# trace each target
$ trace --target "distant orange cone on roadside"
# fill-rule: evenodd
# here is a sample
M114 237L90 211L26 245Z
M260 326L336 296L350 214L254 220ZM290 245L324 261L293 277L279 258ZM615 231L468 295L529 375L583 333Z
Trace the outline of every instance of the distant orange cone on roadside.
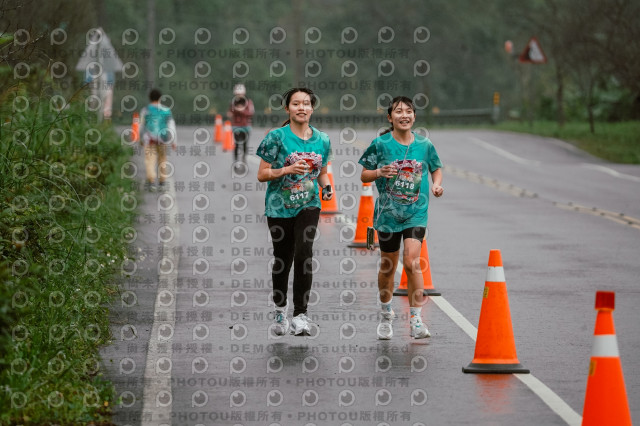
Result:
M322 200L322 188L320 188L321 209L320 213L321 215L334 214L338 214L340 213L337 202L336 189L334 182L333 172L330 160L327 164L327 173L331 187L333 188L333 192L334 194L331 200Z
M442 294L436 290L433 285L432 280L429 257L426 236L424 237L422 244L420 258L420 266L422 273L424 286L424 290L423 294L426 296L439 296ZM405 270L403 269L400 283L393 293L394 296L408 296L408 278Z
M235 147L232 128L230 121L225 121L223 128L223 151L232 151Z
M367 238L367 227L373 226L374 209L373 190L371 182L362 184L362 193L360 199L356 228L354 240L347 246L353 248L366 248L367 246L366 242ZM375 236L375 243L378 244L378 237L376 231Z
M505 277L500 250L490 250L488 268L483 295L474 358L468 366L461 369L465 373L529 373L529 370L523 367L518 360L511 321Z
M214 129L214 142L222 143L223 139L223 124L222 115L218 114L215 116Z
M137 112L133 112L132 125L131 129L132 131L132 137L134 142L140 141L139 140L139 131L140 122L139 113Z
M595 308L598 311L595 324L593 349L591 354L583 414L583 420L582 425L589 426L593 425L630 426L632 423L617 342L613 317L613 311L615 307L615 292L598 291L596 295Z

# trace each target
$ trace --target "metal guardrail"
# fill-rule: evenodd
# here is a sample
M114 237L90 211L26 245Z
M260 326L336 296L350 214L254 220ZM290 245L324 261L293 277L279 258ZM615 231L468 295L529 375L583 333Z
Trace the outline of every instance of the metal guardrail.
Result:
M344 112L328 113L314 112L311 123L318 128L352 127L356 128L369 127L384 127L388 126L386 111L361 111L359 112ZM496 123L500 112L495 108L477 109L441 110L436 112L430 111L428 113L418 112L418 122L423 122L426 114L426 121L428 125L437 124L467 124ZM255 114L253 121L255 127L275 127L281 125L286 119L285 114Z
M347 127L358 128L376 128L388 126L386 111L375 111L345 111L324 113L317 110L312 116L312 125L319 128L343 128ZM426 125L459 124L479 124L496 123L499 115L499 108L483 108L481 109L431 110L427 112L418 111L418 122L424 124L426 119ZM279 127L288 118L283 112L273 113L259 113L254 114L252 126L266 128ZM214 125L216 116L209 114L175 114L176 124L189 126L198 125Z

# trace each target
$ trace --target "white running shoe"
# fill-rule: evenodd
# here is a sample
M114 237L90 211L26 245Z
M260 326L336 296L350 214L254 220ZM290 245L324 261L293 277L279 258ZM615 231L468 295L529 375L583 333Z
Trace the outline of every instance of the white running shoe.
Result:
M383 340L388 340L392 338L393 334L392 322L395 315L393 311L387 312L382 312L381 315L380 321L377 327L377 335L378 339Z
M289 327L289 321L287 318L287 309L286 307L282 310L276 309L274 318L274 322L272 326L275 334L279 336L285 335Z
M412 338L419 339L429 337L431 336L430 333L420 317L415 317L410 320L410 334Z
M292 319L291 324L290 333L298 336L302 335L303 336L308 336L312 333L310 331L309 322L308 324L309 318L304 314L300 314Z

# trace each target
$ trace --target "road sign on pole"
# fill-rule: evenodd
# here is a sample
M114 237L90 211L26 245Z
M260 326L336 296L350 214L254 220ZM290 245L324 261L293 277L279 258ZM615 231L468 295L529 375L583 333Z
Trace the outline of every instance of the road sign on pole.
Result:
M547 62L547 58L542 49L539 42L536 37L532 37L527 44L525 48L522 52L518 58L519 62L524 63L543 64Z

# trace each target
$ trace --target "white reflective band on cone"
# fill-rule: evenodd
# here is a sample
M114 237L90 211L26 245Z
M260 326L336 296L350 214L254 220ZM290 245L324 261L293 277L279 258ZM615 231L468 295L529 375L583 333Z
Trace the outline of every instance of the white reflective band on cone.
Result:
M332 171L332 167L331 163L328 163L327 168L327 172L328 174L332 174L333 173Z
M594 335L594 342L591 357L619 357L619 352L618 348L616 335Z
M367 185L362 187L362 195L365 196L373 196L373 190L371 185Z
M488 282L505 282L504 268L500 266L501 267L488 267L486 278L487 283Z

